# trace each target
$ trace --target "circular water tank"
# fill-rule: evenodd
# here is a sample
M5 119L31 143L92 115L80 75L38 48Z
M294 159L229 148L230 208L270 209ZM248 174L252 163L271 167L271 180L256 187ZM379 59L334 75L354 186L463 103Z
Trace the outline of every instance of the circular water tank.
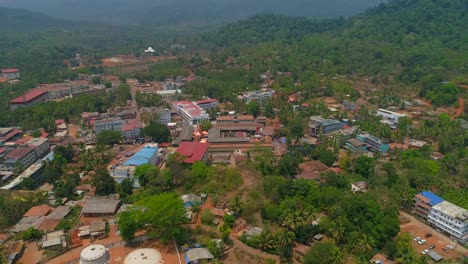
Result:
M138 249L132 252L128 255L127 256L124 261L123 264L160 264L162 259L161 255L159 251L151 248L145 248L141 249Z
M81 251L80 258L80 264L108 264L109 262L110 257L108 252L104 245L96 244L95 245L91 245L85 248Z

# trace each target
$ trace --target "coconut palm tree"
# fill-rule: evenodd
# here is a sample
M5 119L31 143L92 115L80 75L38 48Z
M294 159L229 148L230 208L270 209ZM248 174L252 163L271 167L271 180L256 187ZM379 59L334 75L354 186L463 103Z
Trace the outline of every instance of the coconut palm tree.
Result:
M279 233L278 240L280 245L282 246L286 246L290 245L294 242L295 236L295 234L294 233L290 231L284 230L283 232Z
M342 264L343 262L343 253L339 247L334 246L331 251L329 256L328 261L327 263L332 264Z

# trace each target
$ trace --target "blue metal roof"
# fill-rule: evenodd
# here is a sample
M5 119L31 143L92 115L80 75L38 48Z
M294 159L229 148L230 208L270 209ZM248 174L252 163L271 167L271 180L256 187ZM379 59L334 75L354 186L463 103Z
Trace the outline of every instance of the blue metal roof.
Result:
M429 191L425 191L421 192L421 196L422 195L428 199L429 199L429 205L432 206L436 205L444 201L444 199Z
M159 149L155 147L145 146L138 152L132 157L126 161L123 165L126 166L137 166L145 164L148 164L151 159L155 154L158 150Z

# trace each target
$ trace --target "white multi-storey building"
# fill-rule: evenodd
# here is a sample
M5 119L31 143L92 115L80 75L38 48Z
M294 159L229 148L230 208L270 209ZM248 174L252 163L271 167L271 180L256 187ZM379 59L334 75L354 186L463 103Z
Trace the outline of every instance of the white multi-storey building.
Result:
M209 120L209 115L200 107L194 102L188 101L177 101L172 103L172 108L181 116L184 121L191 125L194 125L199 124L204 120Z
M444 201L434 206L433 206L428 218L429 223L436 228L443 231L462 244L468 244L468 210L457 206L447 201Z
M384 109L378 109L376 115L382 116L383 118L388 120L392 122L398 123L399 118L400 118L408 116L406 114L402 114Z
M178 89L174 89L172 90L168 90L158 91L156 92L163 100L167 102L171 102L177 100L177 99L181 93L182 95L182 90Z
M107 130L122 131L122 128L124 124L124 121L120 118L110 118L108 119L96 120L94 125L96 133L97 134L105 130Z
M275 93L275 91L276 90L264 88L266 89L258 90L254 91L244 92L241 97L247 102L245 103L249 103L253 101L257 101L259 102L270 99Z

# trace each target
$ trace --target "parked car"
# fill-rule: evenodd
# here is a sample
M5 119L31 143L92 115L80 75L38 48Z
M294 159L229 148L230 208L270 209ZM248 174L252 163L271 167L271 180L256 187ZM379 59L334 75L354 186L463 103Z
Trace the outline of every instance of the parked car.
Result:
M444 247L443 250L444 251L447 253L449 252L449 248L448 247Z
M428 242L424 239L422 239L418 241L418 244L421 245L427 244L425 243Z
M414 239L412 239L416 242L418 242L422 239L419 237L414 237Z
M430 245L429 249L432 250L436 247L433 243L432 245Z
M425 238L429 238L433 236L432 235L431 233L427 233L425 236Z
M430 250L428 249L426 249L422 251L422 254L425 255L428 253L429 253Z
M447 245L447 248L451 250L453 250L455 248L451 245Z

